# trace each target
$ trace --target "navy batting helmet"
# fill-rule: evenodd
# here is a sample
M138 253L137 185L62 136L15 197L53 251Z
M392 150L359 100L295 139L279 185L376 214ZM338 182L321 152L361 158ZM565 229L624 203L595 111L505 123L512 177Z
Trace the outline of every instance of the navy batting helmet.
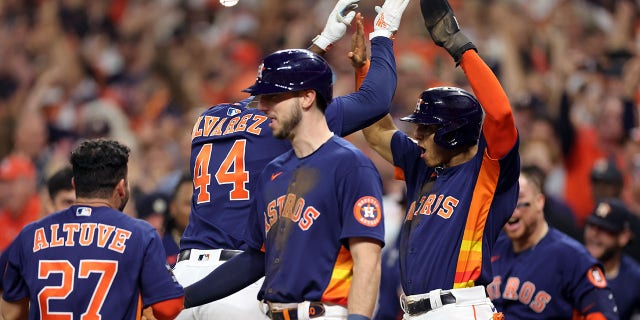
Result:
M415 110L412 114L402 118L400 120L423 125L438 125L434 138L435 143L447 149L453 149L457 147L475 145L479 138L483 114L482 108L475 97L463 89L452 87L437 87L423 91L417 103Z
M256 81L252 86L243 90L253 95L272 94L297 91L308 89L314 89L327 105L332 99L333 73L327 61L318 55L308 50L302 49L288 49L277 51L267 56L259 67L258 74Z

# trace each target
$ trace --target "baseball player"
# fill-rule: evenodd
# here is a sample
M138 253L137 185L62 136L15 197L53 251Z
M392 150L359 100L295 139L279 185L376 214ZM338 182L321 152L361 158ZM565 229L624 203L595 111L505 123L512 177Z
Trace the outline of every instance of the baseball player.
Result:
M284 152L291 150L291 142L274 138L270 126L271 119L260 110L247 107L252 98L237 103L217 105L204 112L197 120L193 130L192 141L191 171L194 178L192 208L189 223L181 240L181 251L174 272L179 282L186 287L201 279L213 270L246 248L244 237L251 200L259 191L255 186L259 174L269 162ZM390 37L377 35L371 39L371 59L368 73L358 92L326 101L328 103L325 117L331 131L340 136L348 135L374 122L388 111L395 90L396 80L396 66ZM209 304L186 309L180 314L179 319L208 319L212 318L239 319L256 319L265 316L255 300L262 282L257 282L232 295ZM346 32L346 26L337 18L351 20L354 13L341 13L358 1L340 0L334 9L322 34L315 39L313 48L325 50ZM313 86L326 93L332 91L331 84L320 83L315 78L309 77L298 83L289 84L285 87L297 90ZM260 65L260 75L265 80L283 83L290 81L290 74L268 72L267 65ZM295 51L305 58L309 54L305 51ZM359 21L360 32L362 27Z
M628 255L624 254L623 250L631 240L633 236L630 226L630 220L633 216L625 204L617 198L604 198L598 202L592 214L587 218L584 233L584 240L585 246L589 253L603 264L607 283L614 295L621 320L627 320L640 316L640 265Z
M75 199L75 192L72 183L72 168L69 166L56 171L47 181L46 185L49 199L46 202L47 213L51 213L65 209L74 203ZM12 247L13 241L2 253L0 256L0 296L2 295L3 289L3 285L2 276L6 269L8 254ZM2 309L0 305L0 316Z
M151 306L157 319L173 319L183 307L183 290L173 278L165 262L165 257L159 235L148 223L132 218L121 212L130 195L127 177L128 148L115 141L107 140L90 140L84 142L73 150L70 157L77 200L74 205L26 226L17 237L9 253L7 269L4 275L3 315L5 319L50 319L138 319L143 306Z
M525 166L520 174L518 202L512 216L504 227L506 237L502 236L497 241L491 258L494 275L493 281L487 288L487 292L498 310L503 312L506 319L570 319L575 316L581 319L618 319L617 309L603 272L602 266L592 257L580 243L548 225L545 219L543 210L545 200L539 178Z
M380 178L372 163L358 150L331 132L330 110L345 97L332 99L332 71L324 59L306 50L282 50L265 57L255 84L245 91L258 96L260 109L270 120L269 127L275 137L287 140L294 148L270 162L259 177L255 189L259 191L253 204L249 223L246 251L221 266L201 281L188 287L186 305L190 306L216 300L247 285L263 275L266 276L257 299L267 301L267 313L271 319L370 319L375 302L380 271L380 248L384 237L382 220ZM372 47L381 42L388 43L389 38L397 28L408 1L386 1L376 18L377 23L372 34ZM373 47L371 69L360 90L368 85L378 53ZM351 101L362 108L362 102ZM264 253L260 251L264 243Z
M401 231L399 250L401 283L405 296L401 300L405 319L489 319L494 316L494 308L487 297L483 286L491 282L490 255L498 233L515 206L518 190L517 179L519 171L518 136L509 102L495 75L477 54L475 45L460 31L452 10L446 0L421 0L421 7L425 25L435 43L445 48L463 70L477 98L461 88L447 87L432 88L422 92L413 113L400 120L417 124L414 140L398 129L389 115L363 131L370 146L384 158L398 168L406 182L408 203L407 213Z

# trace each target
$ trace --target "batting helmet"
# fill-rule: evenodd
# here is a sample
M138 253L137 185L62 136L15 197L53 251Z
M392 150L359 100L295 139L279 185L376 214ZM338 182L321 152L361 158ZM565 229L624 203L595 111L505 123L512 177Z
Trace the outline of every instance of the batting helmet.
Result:
M448 149L453 149L460 146L466 146L475 145L479 138L483 114L482 108L477 100L474 96L462 89L451 87L437 87L423 91L416 105L415 111L411 114L400 119L400 120L423 125L437 125L440 127L435 131L434 142L438 145Z
M277 51L267 56L259 67L256 82L250 87L242 90L253 95L273 94L298 91L308 89L314 89L327 105L332 99L333 73L328 63L320 56L308 50L302 49L288 49Z

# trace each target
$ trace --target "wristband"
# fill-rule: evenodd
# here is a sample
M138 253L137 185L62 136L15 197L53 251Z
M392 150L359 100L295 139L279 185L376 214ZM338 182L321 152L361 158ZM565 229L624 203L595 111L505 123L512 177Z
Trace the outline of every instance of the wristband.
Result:
M347 320L370 320L370 318L366 316L358 314L349 314Z
M369 40L373 39L374 37L383 36L389 38L390 38L395 34L390 31L382 29L379 30L376 30L370 33L369 36Z
M332 45L332 44L329 39L321 34L319 35L317 35L312 41L313 44L321 48L322 50L327 51Z

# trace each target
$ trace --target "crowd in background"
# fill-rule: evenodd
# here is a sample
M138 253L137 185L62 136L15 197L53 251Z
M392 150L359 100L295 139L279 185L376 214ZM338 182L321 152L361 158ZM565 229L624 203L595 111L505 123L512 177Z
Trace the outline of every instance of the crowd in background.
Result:
M253 83L262 55L284 48L306 48L322 29L334 0L241 0L236 7L225 8L215 0L9 0L0 2L0 159L4 159L0 173L0 219L4 229L0 252L24 224L46 210L38 203L46 178L68 163L69 151L81 138L112 137L132 147L129 180L133 198L124 212L133 216L150 217L148 205L155 198L169 197L188 165L192 125L203 108L219 103L241 100L249 95L240 91ZM497 73L512 103L521 139L520 143L522 163L537 165L545 175L545 194L564 205L559 227L577 238L598 196L619 196L640 218L640 135L637 118L640 95L640 4L632 1L560 0L478 0L451 2L468 36L478 45L479 52ZM398 85L391 110L394 117L410 113L423 89L441 84L469 88L460 68L450 68L454 62L428 38L420 16L419 1L410 2L394 44L398 68ZM394 229L403 213L396 201L402 198L404 183L393 179L393 168L368 148L359 132L348 138L373 159L382 175L388 201L385 205L388 239L395 239ZM344 39L332 47L327 55L336 75L334 97L354 90L353 70L348 59L349 39ZM377 1L362 0L358 10L364 14L367 31L371 31ZM399 128L409 130L408 126L398 121Z

